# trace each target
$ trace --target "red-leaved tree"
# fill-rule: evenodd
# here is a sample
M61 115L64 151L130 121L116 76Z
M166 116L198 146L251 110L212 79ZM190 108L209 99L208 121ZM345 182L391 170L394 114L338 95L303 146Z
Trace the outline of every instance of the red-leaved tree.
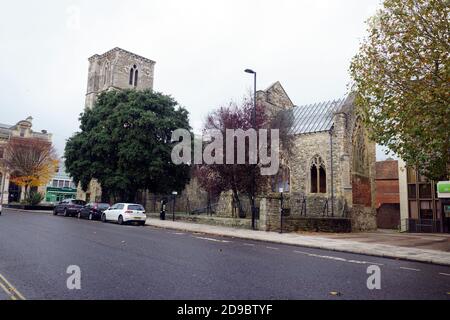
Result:
M245 147L246 153L245 160L245 164L226 164L226 147L227 143L226 132L227 129L241 129L245 131L254 128L253 119L253 104L252 100L247 98L239 105L232 103L225 107L222 107L208 115L204 126L204 130L218 130L222 133L223 139L223 164L215 164L209 165L205 164L197 166L194 173L202 187L211 195L216 196L223 192L232 191L234 201L239 211L240 217L245 215L239 194L248 196L251 202L252 193L257 193L265 187L267 183L267 178L261 175L260 168L256 165L249 163L249 147L248 138ZM267 128L268 118L265 109L257 104L256 111L256 129ZM235 142L234 147L234 155L237 156L237 145Z

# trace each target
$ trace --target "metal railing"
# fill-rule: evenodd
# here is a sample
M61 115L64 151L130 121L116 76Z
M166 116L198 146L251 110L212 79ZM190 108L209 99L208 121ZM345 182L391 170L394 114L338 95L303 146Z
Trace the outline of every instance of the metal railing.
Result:
M441 221L439 220L425 219L405 219L405 224L407 232L412 233L437 233L441 232Z
M208 206L194 209L189 212L190 215L199 215L203 214L212 215L216 213L216 208L217 210L218 203L215 203Z
M324 217L328 217L329 215L329 203L328 198L325 202L322 212L322 216Z

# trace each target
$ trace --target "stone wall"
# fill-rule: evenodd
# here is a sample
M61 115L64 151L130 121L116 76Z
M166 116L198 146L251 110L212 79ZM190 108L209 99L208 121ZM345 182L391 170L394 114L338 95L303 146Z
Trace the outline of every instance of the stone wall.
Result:
M239 218L239 212L236 204L233 200L233 196L231 191L227 191L229 192L224 192L220 195L217 206L216 211L216 215L220 217L226 217ZM239 199L244 213L246 217L251 217L251 204L248 196L240 194ZM256 203L257 208L259 203Z
M281 207L280 196L274 195L270 197L260 199L260 211L259 230L268 231L280 232L282 227L284 232L310 231L315 232L347 233L352 231L352 226L351 219L347 218L339 217L304 216L296 214L289 210L289 196L285 196L286 203L283 207L287 209L285 214L281 219Z
M179 221L204 224L211 225L229 227L247 229L251 229L251 219L245 219L229 218L213 216L199 215L175 214L175 221ZM172 220L173 217L171 212L166 212L166 220ZM151 217L159 219L159 214L150 214Z
M77 188L77 199L79 200L83 200L87 202L101 202L102 198L102 191L100 183L95 179L94 179L89 182L88 188L86 192L82 190L80 183Z
M342 167L339 162L339 151L338 144L341 143L334 132L333 140L328 132L322 132L306 135L301 135L295 138L295 147L291 157L288 161L291 175L291 194L302 196L307 199L307 211L309 215L322 215L327 201L328 201L330 215L334 206L334 216L342 216L343 191L342 190L341 173ZM312 159L316 156L320 156L324 163L326 171L326 193L311 193L311 165ZM331 160L331 152L333 142L333 160ZM332 199L332 185L334 193L334 202Z

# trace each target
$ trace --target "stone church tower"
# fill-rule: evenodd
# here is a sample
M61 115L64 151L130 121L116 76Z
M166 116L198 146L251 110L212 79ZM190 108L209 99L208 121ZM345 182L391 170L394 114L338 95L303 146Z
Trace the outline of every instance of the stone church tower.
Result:
M117 47L101 55L96 54L89 58L89 64L88 79L85 108L93 108L99 94L107 91L114 90L133 89L140 90L153 89L154 75L154 67L157 62ZM77 199L84 200L88 202L101 201L101 186L95 179L90 182L87 192L84 192L78 185L77 194Z
M86 99L86 108L92 108L98 95L103 92L116 89L136 89L138 90L153 89L154 73L155 62L149 59L116 47L113 49L101 55L96 54L89 58L89 69L87 90Z

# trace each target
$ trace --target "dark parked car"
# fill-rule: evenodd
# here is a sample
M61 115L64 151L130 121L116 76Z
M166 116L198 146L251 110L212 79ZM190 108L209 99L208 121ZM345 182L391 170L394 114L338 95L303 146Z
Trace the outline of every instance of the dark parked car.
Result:
M66 199L57 204L54 209L53 212L54 216L62 213L65 216L77 216L79 211L86 205L86 202L82 200L68 199Z
M106 203L89 203L81 209L78 213L78 218L82 219L86 218L90 220L100 220L102 214L105 210L109 209L110 205Z

